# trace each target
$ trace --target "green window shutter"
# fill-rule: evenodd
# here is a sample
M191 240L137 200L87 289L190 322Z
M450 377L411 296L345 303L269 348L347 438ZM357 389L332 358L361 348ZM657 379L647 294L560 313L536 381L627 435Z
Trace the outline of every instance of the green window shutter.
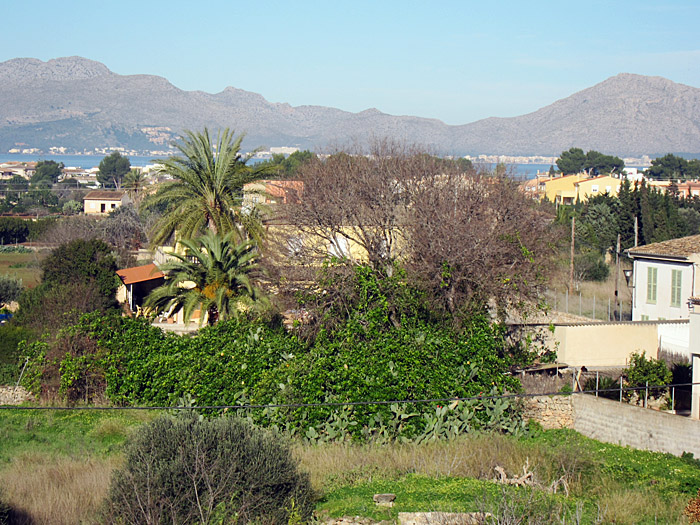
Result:
M672 270L671 297L671 307L681 307L681 294L682 278L682 274L681 270Z
M657 299L657 268L649 267L647 277L647 303L655 304Z

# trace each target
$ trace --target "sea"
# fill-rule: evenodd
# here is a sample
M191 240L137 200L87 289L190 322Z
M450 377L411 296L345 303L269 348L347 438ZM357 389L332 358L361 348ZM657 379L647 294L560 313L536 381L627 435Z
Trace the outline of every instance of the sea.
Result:
M45 160L53 160L57 162L62 162L66 167L70 167L87 169L97 167L105 155L45 155L23 154L12 154L6 153L0 155L0 164L5 162L14 161L27 162ZM522 179L531 179L535 177L538 172L543 173L549 172L550 164L513 164L508 166L511 170L514 177ZM143 167L156 163L159 157L143 156L128 156L131 165L137 167ZM259 161L261 159L253 159L253 162Z

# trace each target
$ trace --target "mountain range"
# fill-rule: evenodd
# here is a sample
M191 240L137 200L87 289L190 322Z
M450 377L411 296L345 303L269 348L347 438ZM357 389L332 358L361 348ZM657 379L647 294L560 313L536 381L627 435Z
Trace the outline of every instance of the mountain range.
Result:
M664 78L622 73L531 113L511 118L489 118L462 125L448 125L439 120L410 116L394 116L372 109L356 113L320 106L293 106L283 103L271 103L259 94L230 87L216 94L178 89L164 78L150 75L117 75L101 63L79 57L67 57L45 61L29 58L19 58L0 63L0 153L11 149L36 148L47 153L52 146L79 152L96 148L117 147L142 151L167 150L170 142L186 129L196 130L229 127L246 134L245 147L293 146L320 150L331 144L346 144L374 137L388 137L424 145L441 154L557 155L573 146L623 156L633 156L675 153L700 153L700 89L676 83Z

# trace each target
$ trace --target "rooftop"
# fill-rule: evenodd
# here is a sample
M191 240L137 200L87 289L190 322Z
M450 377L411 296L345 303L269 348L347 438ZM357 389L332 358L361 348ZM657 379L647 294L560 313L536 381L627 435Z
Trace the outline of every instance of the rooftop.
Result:
M116 190L93 190L88 193L84 198L84 200L121 200L125 193L124 191Z
M686 258L692 255L700 252L700 235L694 235L675 239L669 240L628 249L627 251L630 256L657 256L679 258Z
M134 267L118 270L116 272L122 280L125 285L156 279L164 277L164 273L158 269L158 267L152 263L147 265Z

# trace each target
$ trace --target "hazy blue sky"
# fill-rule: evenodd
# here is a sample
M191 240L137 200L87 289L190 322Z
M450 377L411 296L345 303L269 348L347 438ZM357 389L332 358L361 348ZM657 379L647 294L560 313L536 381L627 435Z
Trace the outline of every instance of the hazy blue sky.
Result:
M372 107L391 114L437 118L453 125L493 116L513 116L530 112L621 72L661 76L700 88L700 0L515 1L333 1L201 1L161 0L83 1L25 0L2 3L4 34L0 48L0 61L18 57L51 58L76 55L98 60L118 74L153 74L163 76L180 89L219 92L229 85L261 94L270 101L331 106L357 112Z

